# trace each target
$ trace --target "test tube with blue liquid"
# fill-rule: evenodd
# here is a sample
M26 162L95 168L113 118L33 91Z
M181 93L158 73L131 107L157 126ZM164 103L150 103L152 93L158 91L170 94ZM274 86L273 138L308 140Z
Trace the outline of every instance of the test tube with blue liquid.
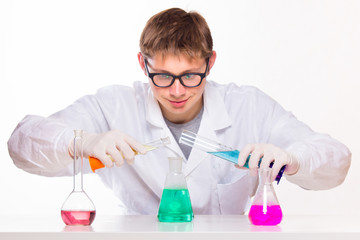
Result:
M231 162L238 165L238 159L240 151L224 145L215 141L202 137L197 134L187 130L183 130L179 139L179 143L201 150L218 157ZM284 165L280 170L275 180L279 183L285 169ZM251 156L250 154L247 158L245 163L243 167L250 168L248 164ZM269 166L272 169L273 163L272 161ZM260 158L259 162L259 166L260 166L262 158Z

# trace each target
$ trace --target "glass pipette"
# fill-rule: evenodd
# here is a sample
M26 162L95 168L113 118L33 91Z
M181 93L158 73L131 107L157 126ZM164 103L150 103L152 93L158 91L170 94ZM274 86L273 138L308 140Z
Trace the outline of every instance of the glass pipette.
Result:
M201 150L218 157L231 162L238 165L238 159L240 152L237 150L212 140L202 137L197 134L187 130L183 130L179 139L179 143ZM280 170L275 180L279 183L285 169L284 165ZM243 167L249 168L248 164L251 156L251 153L247 158L245 163ZM273 163L272 161L269 166L272 169ZM262 158L260 158L259 162L259 166L260 166Z
M146 149L147 152L154 150L158 148L163 147L171 143L169 136L164 138L161 138L157 140L152 141L143 145ZM90 156L88 157L90 165L90 166L93 172L95 172L95 170L105 167L103 163L98 159L94 157ZM114 162L114 159L109 155L108 155L110 159ZM135 155L137 155L140 153L134 150Z

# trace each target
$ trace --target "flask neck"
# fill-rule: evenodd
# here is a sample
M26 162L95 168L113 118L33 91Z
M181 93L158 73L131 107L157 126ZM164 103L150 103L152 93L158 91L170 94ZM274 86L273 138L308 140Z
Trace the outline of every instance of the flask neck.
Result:
M169 157L169 172L167 175L165 183L165 188L168 189L187 189L187 187L185 177L183 173L182 172L182 158L180 157Z
M263 185L271 185L271 173L270 169L261 169L257 170L259 171L259 182L260 186Z
M178 173L182 172L182 158L180 157L170 157L168 158L169 160L169 171L172 172L180 172Z
M73 181L74 186L73 191L83 191L83 174L82 170L83 166L83 162L82 135L83 131L81 130L75 130L74 133L75 133L74 144L74 153L73 162L74 166L73 179L74 183Z

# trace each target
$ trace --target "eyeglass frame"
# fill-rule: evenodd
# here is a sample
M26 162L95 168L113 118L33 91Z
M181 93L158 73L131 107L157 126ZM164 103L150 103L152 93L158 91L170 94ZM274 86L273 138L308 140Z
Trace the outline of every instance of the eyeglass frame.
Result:
M165 88L169 87L173 85L176 79L179 79L180 83L185 87L191 88L198 87L202 82L204 78L205 78L208 71L209 59L211 58L207 58L206 61L206 68L204 73L186 73L179 75L175 75L168 73L150 73L148 69L148 62L146 58L145 57L144 62L145 66L148 76L152 81L154 85L161 88ZM193 75L197 75L201 77L201 79L199 83L197 85L193 86L189 86L185 85L182 79L180 79L184 76L189 75L189 74ZM165 86L160 86L156 84L153 78L153 77L157 75L167 75L171 77L172 77L172 79L169 85Z

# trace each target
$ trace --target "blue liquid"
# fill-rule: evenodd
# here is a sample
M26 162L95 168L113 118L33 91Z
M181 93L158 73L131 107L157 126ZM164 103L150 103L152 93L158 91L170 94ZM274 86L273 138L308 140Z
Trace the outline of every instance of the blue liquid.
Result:
M218 157L229 161L235 164L238 164L238 160L239 154L240 152L238 150L235 150L231 151L227 151L211 152L207 152ZM246 163L245 163L244 167L248 168L248 162L250 155L247 159Z
M238 150L234 150L232 151L226 151L212 152L208 152L208 153L213 155L231 162L235 164L238 164L239 151ZM283 166L280 170L275 180L276 180L279 185L279 183L285 169L285 166ZM246 160L245 164L242 166L249 169L249 165L248 165L251 155L249 155ZM273 162L271 162L269 166L271 169L273 165ZM261 157L258 165L260 166L262 159L262 157Z

